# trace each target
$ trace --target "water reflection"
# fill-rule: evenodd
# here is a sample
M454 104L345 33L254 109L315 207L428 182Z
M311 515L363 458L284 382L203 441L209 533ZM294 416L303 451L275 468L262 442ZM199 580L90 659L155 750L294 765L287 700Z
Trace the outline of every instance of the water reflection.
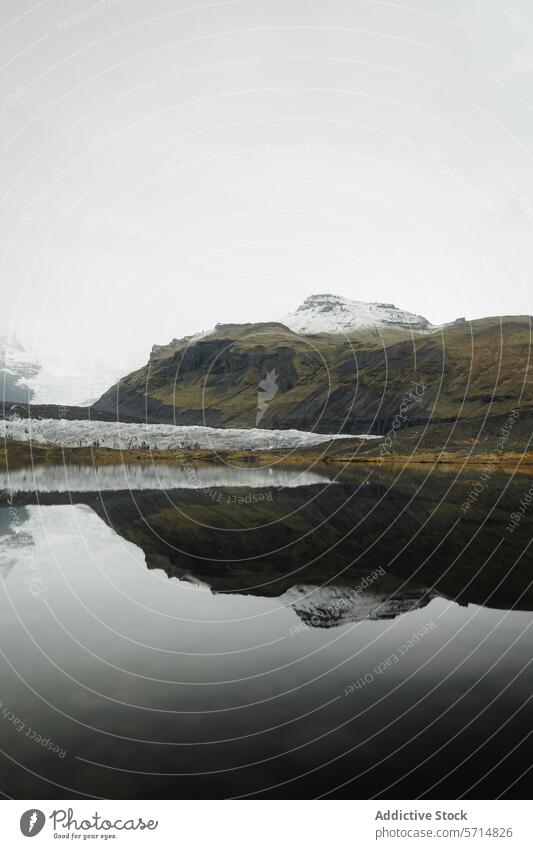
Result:
M93 491L195 489L222 487L251 487L255 488L304 486L312 484L328 483L330 479L325 473L318 473L305 469L281 468L277 467L260 469L238 468L226 465L201 465L133 464L92 465L36 465L32 468L24 467L0 472L0 491L5 498L26 493L75 493Z
M460 511L474 475L403 473L356 469L332 486L270 487L271 501L232 501L258 492L255 487L219 486L220 501L200 489L20 493L0 510L0 553L3 566L0 611L2 710L15 719L0 722L0 743L10 768L2 786L12 796L40 798L74 795L133 797L317 796L324 795L455 798L461 796L524 795L530 758L527 736L533 729L531 710L532 600L527 522L511 534L505 532L508 515L525 482L496 474L489 490L465 515ZM15 718L67 752L61 759L16 728ZM317 474L334 479L334 468Z

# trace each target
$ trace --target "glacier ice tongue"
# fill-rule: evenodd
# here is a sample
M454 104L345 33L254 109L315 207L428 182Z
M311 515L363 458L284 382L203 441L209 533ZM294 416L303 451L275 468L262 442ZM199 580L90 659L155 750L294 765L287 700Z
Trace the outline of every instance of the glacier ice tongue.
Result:
M352 434L323 434L292 429L284 430L221 428L213 428L202 426L184 426L93 421L88 420L40 419L13 418L0 421L0 434L4 439L68 447L99 447L126 450L210 449L217 450L264 450L280 448L292 448L316 445L336 439L355 438ZM354 435L360 438L375 438L368 435Z

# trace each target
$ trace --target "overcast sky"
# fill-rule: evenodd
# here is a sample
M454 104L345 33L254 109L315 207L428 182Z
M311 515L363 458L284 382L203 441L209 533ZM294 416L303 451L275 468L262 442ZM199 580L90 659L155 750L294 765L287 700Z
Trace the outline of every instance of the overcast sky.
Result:
M2 0L0 15L0 253L3 305L1 324L30 348L46 345L115 359L124 370L145 360L151 345L210 327L219 321L272 320L295 308L308 294L327 291L359 300L392 302L439 323L458 317L533 312L533 8L527 0L411 0L407 3L364 0L236 0L227 3L162 0Z

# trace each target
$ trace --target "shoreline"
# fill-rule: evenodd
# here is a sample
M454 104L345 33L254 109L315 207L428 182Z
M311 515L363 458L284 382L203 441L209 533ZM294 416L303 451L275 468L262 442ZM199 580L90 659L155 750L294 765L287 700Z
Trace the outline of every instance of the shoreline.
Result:
M354 454L346 455L346 443L334 442L326 448L320 445L295 450L279 449L255 450L171 449L154 451L147 449L117 449L97 447L66 447L25 442L5 442L0 449L0 465L6 468L24 465L62 463L98 464L149 463L183 464L193 462L223 464L228 462L245 467L251 464L260 465L270 464L283 465L318 463L342 465L370 465L382 467L432 465L477 468L492 464L497 469L533 474L533 451L519 452L515 450L503 453L495 464L493 453L468 453L463 445L454 450L425 450L403 453L382 455L371 451L365 452L356 450L364 446L361 440L354 440Z

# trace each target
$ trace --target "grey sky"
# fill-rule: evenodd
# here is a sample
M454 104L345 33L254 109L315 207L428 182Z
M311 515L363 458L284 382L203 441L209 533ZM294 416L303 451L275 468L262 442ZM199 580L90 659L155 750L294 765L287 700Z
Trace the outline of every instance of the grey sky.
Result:
M163 0L99 0L93 2L2 0L0 19L0 257L3 291L3 327L16 333L29 348L46 344L116 359L125 370L144 360L151 345L212 326L217 321L275 319L297 306L307 294L330 291L356 299L390 301L439 323L464 314L469 319L491 314L531 313L533 250L533 8L526 1L412 0L408 3L353 0L250 0L206 3Z

